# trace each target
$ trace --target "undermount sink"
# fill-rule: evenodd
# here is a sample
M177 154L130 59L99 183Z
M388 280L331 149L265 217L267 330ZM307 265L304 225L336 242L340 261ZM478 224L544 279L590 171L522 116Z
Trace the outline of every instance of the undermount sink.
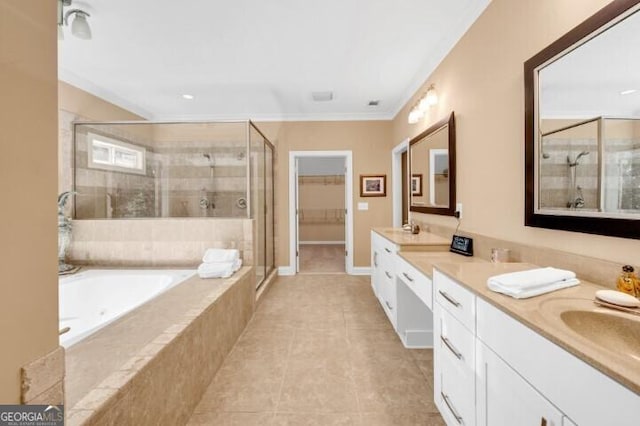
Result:
M622 312L607 308L596 306L592 300L586 299L557 298L545 301L541 304L540 309L547 321L561 323L567 332L576 334L602 350L625 358L629 357L636 361L640 361L640 316Z
M607 312L599 309L597 310L571 310L565 311L560 314L561 319L571 330L592 342L609 349L629 355L640 360L640 320L636 320L611 312Z

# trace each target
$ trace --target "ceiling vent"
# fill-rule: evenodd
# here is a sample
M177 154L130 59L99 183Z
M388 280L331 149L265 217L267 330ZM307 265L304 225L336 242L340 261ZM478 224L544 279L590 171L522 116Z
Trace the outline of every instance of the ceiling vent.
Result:
M312 97L314 101L319 102L325 102L333 100L333 92L331 91L322 91L320 92L312 92Z
M379 100L371 100L368 102L368 106L378 106L380 102Z

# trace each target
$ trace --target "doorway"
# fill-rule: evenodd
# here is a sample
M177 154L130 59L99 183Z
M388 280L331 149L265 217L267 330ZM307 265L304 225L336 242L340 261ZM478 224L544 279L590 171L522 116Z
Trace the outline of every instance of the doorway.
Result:
M352 192L351 151L299 151L290 153L290 255L291 273L351 273L353 268L352 243L352 222L351 218Z
M393 227L400 227L409 221L409 205L410 201L409 186L409 157L408 152L409 140L406 139L392 149L392 184L393 222Z

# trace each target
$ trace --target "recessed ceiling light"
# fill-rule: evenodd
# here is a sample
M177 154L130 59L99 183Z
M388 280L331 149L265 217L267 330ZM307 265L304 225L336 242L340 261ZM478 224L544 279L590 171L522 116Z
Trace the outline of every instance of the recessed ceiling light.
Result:
M368 106L378 106L380 102L379 100L372 100L368 102Z
M194 96L190 94L184 94L181 96L185 99L189 100L193 100L194 98Z
M628 95L636 92L638 90L636 89L628 89L630 90L625 90L621 92L620 91L620 95Z
M319 92L312 92L312 97L314 101L319 102L324 102L333 100L333 92L331 91L321 91Z

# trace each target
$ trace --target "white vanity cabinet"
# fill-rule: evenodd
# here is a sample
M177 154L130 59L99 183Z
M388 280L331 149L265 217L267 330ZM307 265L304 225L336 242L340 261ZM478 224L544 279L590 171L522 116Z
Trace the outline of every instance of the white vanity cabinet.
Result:
M433 276L434 296L434 400L447 425L507 426L518 425L571 426L598 426L605 425L628 426L640 424L640 396L541 335L462 285L436 269Z
M396 284L395 280L396 268L396 255L398 251L398 246L383 237L372 231L371 234L371 258L372 272L371 274L372 286L376 295L395 330L396 328L396 299Z
M488 347L478 340L476 348L477 364L476 373L477 381L476 385L477 393L477 426L501 426L528 425L567 426L572 424L563 414L510 367ZM567 419L564 423L563 418Z
M433 279L435 299L433 306L434 322L434 399L437 407L448 425L461 425L472 426L475 422L475 296L470 292L440 272L435 269Z
M498 356L504 364L500 376L515 375L531 387L532 391L560 411L562 422L554 424L563 425L597 426L604 425L629 426L640 424L640 395L633 392L494 306L478 297L477 304L477 338L481 354L489 350ZM513 410L529 414L531 419L540 424L543 417L549 422L548 416L558 421L544 404L530 405L526 401L503 395L507 393L515 394L516 386L506 386L504 390L489 389L478 379L477 395L479 419L489 410L489 422L480 424L495 425L491 412L505 402L514 406ZM489 372L485 374L489 383L497 380L490 363L486 363ZM482 370L483 364L479 363L478 368Z

